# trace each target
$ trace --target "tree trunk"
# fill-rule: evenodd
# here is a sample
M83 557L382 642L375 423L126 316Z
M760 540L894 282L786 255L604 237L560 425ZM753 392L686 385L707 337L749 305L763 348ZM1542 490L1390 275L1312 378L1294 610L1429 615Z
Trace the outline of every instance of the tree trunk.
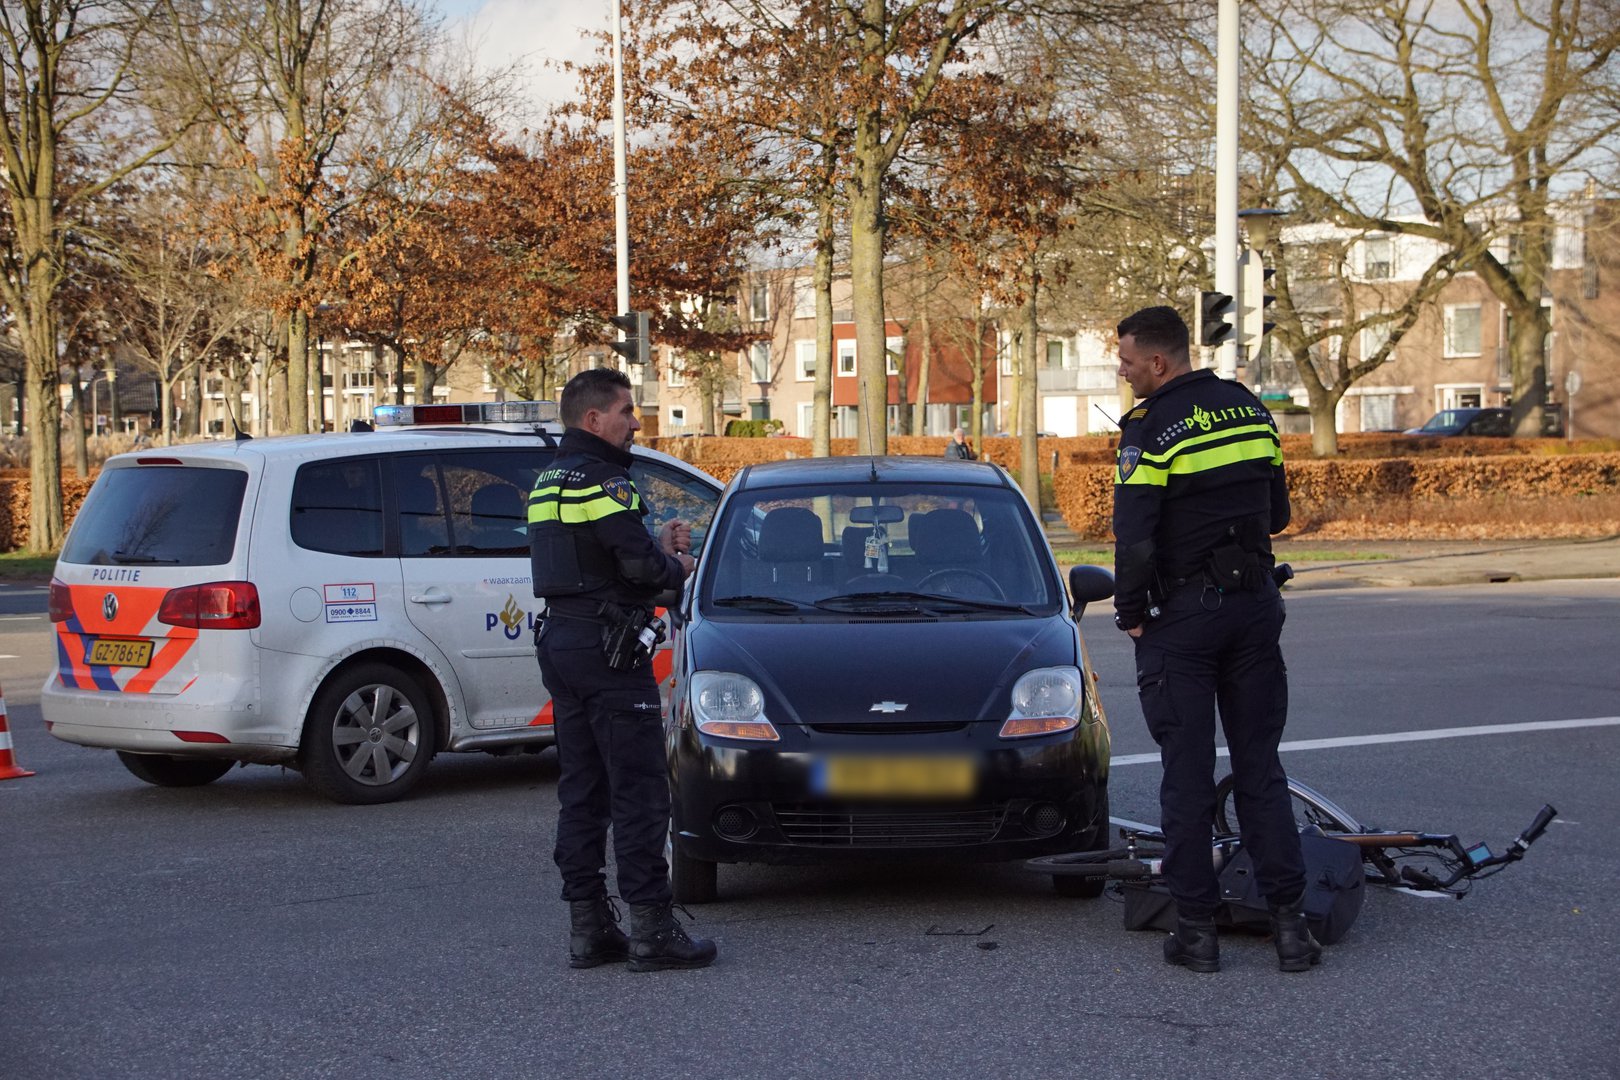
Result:
M110 365L107 369L106 389L108 400L108 433L117 433L122 431L122 416L117 377L117 370L115 365Z
M882 178L875 161L862 161L862 126L857 124L857 177L850 196L851 230L851 270L860 394L860 412L857 444L859 453L880 456L887 454L887 416L888 382L885 346L886 332L882 261L883 231L881 201L877 190ZM876 140L876 116L871 119L872 132L867 138ZM867 155L875 155L875 148L867 148Z
M1038 508L1040 503L1039 468L1037 437L1037 380L1036 376L1038 325L1036 301L1036 283L1032 266L1028 296L1022 310L1022 323L1018 365L1020 369L1019 390L1017 397L1021 446L1019 483L1032 504Z
M173 401L173 383L167 379L160 379L160 436L162 445L167 446L174 444Z
M301 310L293 310L287 322L288 338L286 382L287 386L287 430L291 433L310 433L310 408L309 319L307 313ZM319 393L320 387L314 389Z
M837 211L832 181L833 170L836 164L836 147L829 144L822 152L822 165L827 178L815 195L816 222L812 279L816 309L816 365L813 392L812 428L812 456L830 457L832 401L831 395L836 363L833 338L833 306L831 292L836 244Z
M857 447L861 454L886 455L888 381L885 352L886 324L883 283L884 214L882 200L884 137L881 100L875 88L881 85L885 64L884 42L887 29L887 0L862 0L860 59L860 76L874 91L860 98L854 112L853 162L850 180L849 205L851 240L850 258L861 408Z
M61 482L59 371L53 289L47 268L41 267L29 285L30 310L18 322L17 330L23 341L26 365L25 394L27 401L31 491L29 549L36 551L54 551L60 544L64 533Z
M1326 386L1318 379L1307 378L1302 380L1307 391L1312 425L1312 452L1314 457L1323 458L1337 456L1339 452L1337 437L1337 407L1349 385ZM1311 362L1308 355L1302 359L1295 355L1296 368Z
M921 337L918 365L918 380L912 430L913 435L927 435L927 413L929 397L929 387L933 354L933 342L930 322L926 309L920 317Z
M1509 343L1512 378L1512 410L1513 438L1537 438L1543 435L1542 418L1546 401L1546 387L1547 375L1545 341L1549 329L1546 311L1539 303L1513 304L1509 309L1512 319L1512 330Z
M77 366L75 364L71 369L70 433L72 438L74 469L77 476L82 479L88 477L89 473L84 385L78 374Z
M976 450L982 457L983 451L984 374L984 340L989 321L979 314L974 319L973 355L970 361L971 381L971 401L970 434Z

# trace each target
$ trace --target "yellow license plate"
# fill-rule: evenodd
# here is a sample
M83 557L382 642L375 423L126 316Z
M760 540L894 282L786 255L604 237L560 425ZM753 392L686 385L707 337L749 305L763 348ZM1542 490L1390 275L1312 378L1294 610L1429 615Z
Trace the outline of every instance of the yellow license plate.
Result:
M840 797L888 797L892 798L967 797L973 795L977 781L976 762L970 758L950 756L892 757L858 756L837 756L825 759L819 772L819 787L823 794Z
M149 640L134 640L100 639L91 644L87 658L89 664L96 665L145 668L150 664L153 652L153 642Z

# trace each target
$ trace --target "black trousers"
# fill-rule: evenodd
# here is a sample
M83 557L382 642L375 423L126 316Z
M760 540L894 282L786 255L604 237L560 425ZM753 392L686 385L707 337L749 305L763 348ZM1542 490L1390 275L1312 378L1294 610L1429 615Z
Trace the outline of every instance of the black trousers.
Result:
M1269 582L1260 591L1219 593L1189 585L1161 605L1162 617L1149 623L1135 645L1139 697L1149 731L1160 747L1163 770L1160 798L1167 884L1183 918L1200 919L1214 916L1221 903L1212 857L1216 710L1225 734L1235 780L1236 811L1244 845L1254 862L1260 892L1274 903L1295 901L1306 883L1300 844L1278 750L1287 714L1286 670L1278 641L1285 617L1282 597Z
M609 669L601 648L601 625L579 619L553 618L545 622L536 650L543 681L552 698L560 772L557 787L560 806L554 860L562 876L562 898L569 901L592 898L605 892L606 841L611 824L620 897L629 904L660 904L672 899L664 851L670 815L670 800L659 691L650 663L628 673Z

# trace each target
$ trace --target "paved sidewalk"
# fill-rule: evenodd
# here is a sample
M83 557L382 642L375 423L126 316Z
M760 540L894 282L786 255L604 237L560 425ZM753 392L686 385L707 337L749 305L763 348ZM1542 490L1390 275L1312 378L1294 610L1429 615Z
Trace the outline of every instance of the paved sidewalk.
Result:
M1433 586L1534 580L1620 578L1620 535L1595 540L1489 541L1362 541L1318 542L1281 540L1274 545L1279 561L1290 562L1296 571L1290 589ZM1345 561L1315 561L1298 557L1312 550L1358 555L1358 559Z
M1298 590L1362 587L1398 587L1477 584L1496 582L1561 579L1620 578L1620 535L1593 540L1417 541L1316 541L1285 538L1273 541L1278 561L1291 563L1296 573L1288 588ZM1108 548L1106 543L1078 540L1055 511L1043 515L1049 543L1057 550ZM1340 556L1326 559L1310 556Z

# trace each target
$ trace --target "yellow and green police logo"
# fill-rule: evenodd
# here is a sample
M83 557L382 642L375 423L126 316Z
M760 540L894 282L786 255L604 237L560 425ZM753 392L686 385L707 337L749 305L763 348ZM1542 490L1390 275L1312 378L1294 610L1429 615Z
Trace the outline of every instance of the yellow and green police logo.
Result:
M1190 420L1204 431L1208 431L1212 428L1213 418L1210 413L1199 406L1195 405Z
M623 477L612 477L603 481L602 486L604 493L617 502L626 507L633 507L635 491L630 479Z
M1120 448L1118 460L1118 469L1119 479L1122 483L1127 480L1134 471L1138 464L1142 454L1142 448L1134 446Z

